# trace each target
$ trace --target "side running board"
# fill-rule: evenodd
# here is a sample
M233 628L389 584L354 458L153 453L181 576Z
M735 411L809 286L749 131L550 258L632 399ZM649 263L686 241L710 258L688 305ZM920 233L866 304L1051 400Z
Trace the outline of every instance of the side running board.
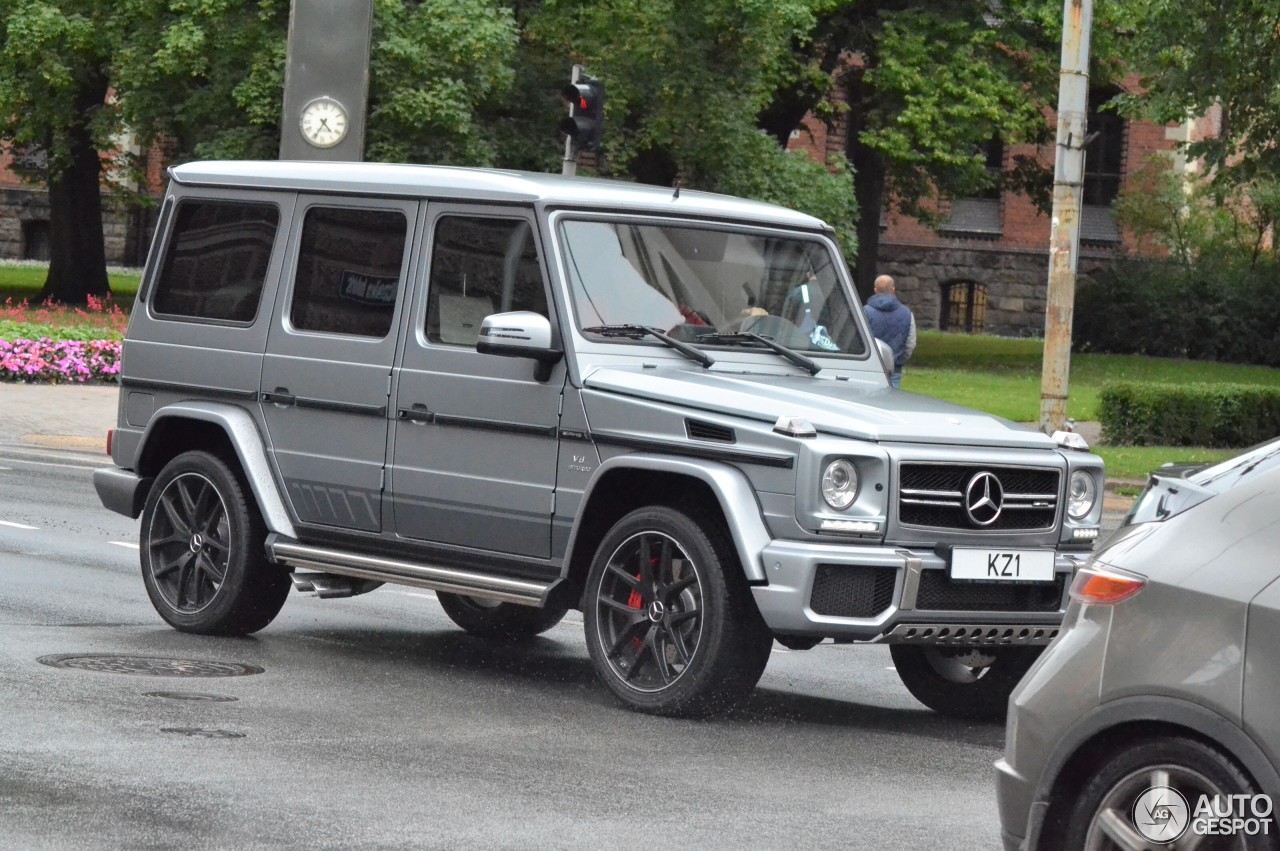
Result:
M266 544L267 555L274 561L292 568L301 568L360 579L387 582L461 594L534 607L544 606L558 582L546 582L497 576L449 567L444 567L309 545L271 535Z

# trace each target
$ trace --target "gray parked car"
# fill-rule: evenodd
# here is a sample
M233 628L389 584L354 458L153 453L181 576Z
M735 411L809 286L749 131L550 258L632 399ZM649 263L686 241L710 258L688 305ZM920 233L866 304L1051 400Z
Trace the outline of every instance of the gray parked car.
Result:
M964 716L999 717L1014 683L1059 628L1069 582L1099 533L1103 465L1069 434L1055 439L976 412L891 389L829 226L792 210L703 193L521 173L402 165L205 162L175 168L125 344L112 467L94 476L105 506L141 520L142 579L159 615L180 630L241 635L268 625L293 587L325 597L351 596L390 582L436 589L445 612L467 631L512 640L547 631L570 607L583 610L589 655L603 682L630 707L694 716L734 708L758 682L774 639L801 649L824 640L889 643L905 684L930 707Z
M1280 579L1280 443L1278 439L1208 468L1165 468L1156 472L1119 530L1077 575L1063 631L1020 684L1010 700L1005 757L997 763L997 785L1006 849L1275 848L1278 834L1271 803L1280 799Z

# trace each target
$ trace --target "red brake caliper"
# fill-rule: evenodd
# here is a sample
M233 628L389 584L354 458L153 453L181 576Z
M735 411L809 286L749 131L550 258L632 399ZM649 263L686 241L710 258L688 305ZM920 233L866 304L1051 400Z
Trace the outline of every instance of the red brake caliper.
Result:
M628 598L627 605L633 609L640 610L643 606L643 597L638 589L632 589ZM638 651L643 646L643 639L639 636L635 636L631 641L633 648ZM637 581L641 580L641 575L637 574L635 577ZM656 558L651 560L651 564L656 562Z

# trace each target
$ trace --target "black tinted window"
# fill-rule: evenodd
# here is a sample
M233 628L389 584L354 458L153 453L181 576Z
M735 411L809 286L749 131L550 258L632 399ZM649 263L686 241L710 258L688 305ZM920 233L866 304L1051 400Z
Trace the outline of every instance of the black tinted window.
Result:
M178 206L173 229L163 266L156 285L153 308L159 314L238 322L252 322L256 315L278 224L278 209L272 204L184 201Z
M406 216L399 211L313 207L307 211L303 228L290 317L294 327L301 330L382 338L389 332L400 287L408 224Z
M546 296L537 247L537 237L529 222L522 220L450 216L441 218L435 229L427 322L427 337L434 342L474 346L483 317L494 313L525 310L548 316Z

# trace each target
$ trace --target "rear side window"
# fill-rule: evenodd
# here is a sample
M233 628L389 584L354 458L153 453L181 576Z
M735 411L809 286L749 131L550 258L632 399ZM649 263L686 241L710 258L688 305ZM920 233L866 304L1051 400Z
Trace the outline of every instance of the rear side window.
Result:
M151 307L157 314L250 324L256 316L278 226L279 211L273 204L201 201L187 200L178 205L172 234Z
M523 219L447 216L441 218L435 231L426 332L432 342L468 346L475 346L483 318L494 313L524 310L548 316L545 287L537 247L537 238L529 222Z
M306 213L302 235L290 317L294 328L308 331L381 338L389 333L399 292L408 230L408 220L404 214L394 210L312 207Z

